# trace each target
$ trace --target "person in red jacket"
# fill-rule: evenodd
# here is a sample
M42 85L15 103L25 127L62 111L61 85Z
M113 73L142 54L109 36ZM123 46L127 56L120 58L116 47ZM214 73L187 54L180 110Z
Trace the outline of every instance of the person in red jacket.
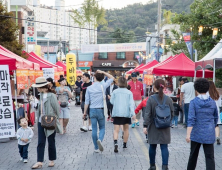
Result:
M143 84L139 81L137 79L137 72L136 74L135 72L131 74L132 80L128 82L128 84L131 88L130 90L133 94L134 104L135 102L135 107L136 107L141 103L143 94ZM136 116L136 120L135 120L133 124L132 122L132 128L134 128L136 123L137 126L139 126L139 120L141 116L141 110Z

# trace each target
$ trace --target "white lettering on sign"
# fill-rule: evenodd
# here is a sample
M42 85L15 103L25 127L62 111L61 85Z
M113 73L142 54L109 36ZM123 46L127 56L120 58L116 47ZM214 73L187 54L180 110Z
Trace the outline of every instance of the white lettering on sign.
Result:
M110 63L102 63L102 66L112 66L112 64Z

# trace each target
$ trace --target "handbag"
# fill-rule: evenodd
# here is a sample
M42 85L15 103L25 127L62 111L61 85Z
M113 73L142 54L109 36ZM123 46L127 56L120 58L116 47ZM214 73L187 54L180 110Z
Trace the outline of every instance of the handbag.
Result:
M56 126L56 118L55 116L43 115L42 114L43 110L42 106L43 108L43 103L41 99L41 126L46 129L49 130L55 130Z
M103 99L104 109L104 115L108 114L107 113L107 109L106 96L104 92L103 85L101 85L103 95Z

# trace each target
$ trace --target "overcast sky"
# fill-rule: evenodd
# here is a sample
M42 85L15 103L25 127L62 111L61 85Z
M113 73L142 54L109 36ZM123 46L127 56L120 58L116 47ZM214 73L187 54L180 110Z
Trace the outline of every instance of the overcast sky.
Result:
M126 6L130 4L138 3L142 3L144 4L150 1L151 0L97 0L101 2L98 3L104 7L104 8L108 9L117 8L121 8ZM73 8L77 8L82 6L80 5L80 4L85 1L83 0L65 0L65 6L69 6ZM43 4L50 6L55 6L55 0L40 0L40 3ZM81 6L73 6L75 5L79 5Z

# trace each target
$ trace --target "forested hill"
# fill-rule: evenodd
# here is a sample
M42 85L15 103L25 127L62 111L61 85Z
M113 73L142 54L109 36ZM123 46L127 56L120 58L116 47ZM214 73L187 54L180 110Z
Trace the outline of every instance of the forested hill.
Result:
M111 35L107 33L99 33L100 29L102 31L106 31L113 32L116 28L120 28L128 32L128 31L132 31L137 35L144 35L144 34L147 30L147 29L152 32L155 31L155 25L157 21L157 3L148 4L150 3L145 4L135 3L137 4L129 5L121 9L117 9L107 10L106 13L106 19L108 23L108 25L104 26L100 26L98 29L98 43L109 43L111 42L110 37ZM189 12L190 10L190 5L195 1L193 0L162 0L163 5L162 9L170 10L173 12L181 13L182 11Z

